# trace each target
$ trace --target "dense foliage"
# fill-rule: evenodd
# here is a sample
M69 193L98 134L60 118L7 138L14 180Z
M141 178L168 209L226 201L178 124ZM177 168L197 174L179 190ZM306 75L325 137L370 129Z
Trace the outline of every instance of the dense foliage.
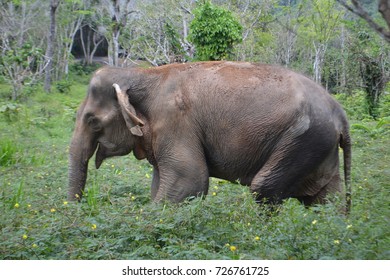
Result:
M232 55L234 44L241 42L242 38L242 27L229 11L215 6L208 1L194 10L194 18L191 23L189 40L194 43L196 50L196 59L207 61L212 60L222 60L227 59Z

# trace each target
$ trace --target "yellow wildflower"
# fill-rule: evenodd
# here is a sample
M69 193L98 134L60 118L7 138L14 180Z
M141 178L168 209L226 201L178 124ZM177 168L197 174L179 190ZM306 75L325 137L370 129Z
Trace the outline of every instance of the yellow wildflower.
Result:
M27 207L30 208L31 208L31 204L28 204Z
M19 206L19 203L15 203L14 206L14 208L19 208L20 204Z
M215 196L218 194L215 192L213 192L212 195Z
M131 200L133 201L137 198L135 196L131 196Z
M150 177L151 176L147 173L146 172L145 176L148 180Z
M37 248L38 246L38 245L34 243L35 244L32 244L33 249L34 248Z
M237 247L232 245L228 248L233 252L235 252L237 249Z
M96 224L92 224L91 228L93 229L91 230L95 230L97 227L97 225Z
M340 245L340 240L334 240L334 244L338 245L339 243Z
M24 240L28 238L29 237L25 234L24 233L22 237Z
M67 201L64 201L63 204L64 205L66 206L68 203Z
M312 223L314 226L317 222L317 220L313 220Z
M52 213L56 212L56 209L55 208L51 208L50 211Z
M350 224L348 225L347 225L346 229L348 229L352 228L352 225Z
M260 239L259 235L258 237L257 235L255 238L256 241L259 241Z

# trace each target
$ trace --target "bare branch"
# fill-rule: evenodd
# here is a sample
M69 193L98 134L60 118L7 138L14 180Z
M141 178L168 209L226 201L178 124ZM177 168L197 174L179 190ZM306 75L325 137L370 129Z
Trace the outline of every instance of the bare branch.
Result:
M382 37L388 42L390 43L390 31L385 29L384 27L375 22L365 9L362 6L358 0L351 0L353 6L348 5L345 0L337 0L338 2L348 10L353 13L357 15L366 21L372 29L373 29ZM380 12L390 28L390 6L389 1L385 0L380 0L379 3L378 7Z
M186 13L192 15L192 12L188 9L185 7L180 3L180 8Z

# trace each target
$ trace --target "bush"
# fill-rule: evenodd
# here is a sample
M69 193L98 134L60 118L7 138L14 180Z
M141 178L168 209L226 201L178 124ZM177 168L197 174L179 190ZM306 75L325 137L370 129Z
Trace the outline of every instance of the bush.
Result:
M63 93L69 93L72 82L70 80L66 79L62 80L61 80L57 82L56 82L55 86L58 92Z
M227 59L232 52L234 44L238 43L242 41L242 27L238 21L233 16L231 12L222 8L216 6L207 1L206 3L194 10L195 17L190 26L190 31L189 40L195 44L196 48L196 57L200 60L220 60Z
M349 117L350 118L358 120L371 120L372 118L369 114L368 106L366 97L365 93L361 91L354 92L356 93L350 95L346 94L337 94L333 96L342 104L342 105L344 109Z
M7 122L10 123L14 121L18 120L20 108L20 105L16 103L8 103L10 102L2 104L0 102L0 115L2 115Z
M379 109L378 107L379 114L381 118L390 117L390 94L384 94L381 99L379 105Z
M95 70L101 66L101 65L94 63L96 64L87 65L81 62L79 62L71 65L70 69L72 74L73 74L76 76L82 76L89 75L95 71Z

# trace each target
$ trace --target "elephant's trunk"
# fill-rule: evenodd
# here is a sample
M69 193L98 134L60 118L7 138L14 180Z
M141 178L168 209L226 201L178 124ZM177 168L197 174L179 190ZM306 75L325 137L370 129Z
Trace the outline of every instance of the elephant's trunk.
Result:
M87 162L83 162L82 160L75 156L71 154L69 160L69 167L68 182L69 186L68 193L68 199L72 201L76 200L80 200L85 186L87 177L88 161Z
M97 143L93 144L86 139L91 138L87 135L79 136L75 134L72 140L70 147L69 154L68 189L68 198L70 201L79 200L81 199L85 186L87 177L88 163L89 160L92 156L97 147Z

